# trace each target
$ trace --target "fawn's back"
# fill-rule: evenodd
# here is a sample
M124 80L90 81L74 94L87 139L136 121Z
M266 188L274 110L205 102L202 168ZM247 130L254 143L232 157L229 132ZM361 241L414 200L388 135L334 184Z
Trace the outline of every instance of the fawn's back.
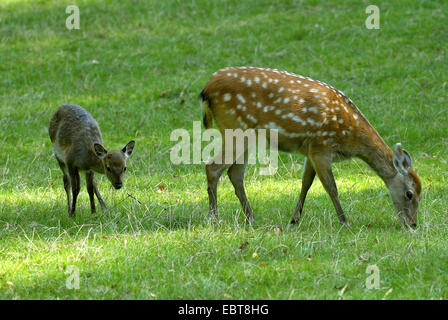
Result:
M57 111L51 119L49 129L50 138L53 144L54 152L57 158L64 163L68 161L72 162L73 166L83 169L88 169L92 164L99 161L95 156L95 152L93 148L94 143L103 144L102 137L98 124L89 112L77 105L63 105Z

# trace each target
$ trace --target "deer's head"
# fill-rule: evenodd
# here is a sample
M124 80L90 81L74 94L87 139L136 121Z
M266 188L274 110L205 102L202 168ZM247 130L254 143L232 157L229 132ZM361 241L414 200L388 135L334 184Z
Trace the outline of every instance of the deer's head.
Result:
M421 195L421 183L419 177L412 168L412 161L409 153L402 148L400 143L396 143L395 150L393 156L393 164L398 173L396 174L389 184L389 188L393 203L401 221L406 225L415 228L417 225L417 211Z
M107 151L101 144L95 143L94 148L96 154L101 160L105 169L105 173L107 177L115 189L119 189L122 187L124 174L126 171L126 161L130 156L132 154L135 143L134 141L130 141L124 148L118 151Z

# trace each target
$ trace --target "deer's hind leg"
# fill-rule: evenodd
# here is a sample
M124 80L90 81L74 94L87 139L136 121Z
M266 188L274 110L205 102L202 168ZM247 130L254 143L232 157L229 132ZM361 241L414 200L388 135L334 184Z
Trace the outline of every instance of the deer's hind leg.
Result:
M70 212L70 216L75 216L76 204L77 198L79 194L80 188L80 178L79 173L77 168L72 166L69 164L67 164L68 171L70 179L70 181L72 189L72 204Z
M217 198L217 187L219 179L226 168L227 168L231 165L221 163L222 157L220 152L216 157L211 160L206 166L206 170L207 182L208 186L207 188L209 199L209 210L210 216L214 219L218 219Z
M247 162L248 162L249 148L244 142L243 145L232 145L228 149L225 140L225 134L222 134L223 138L221 151L206 165L206 171L208 183L209 206L210 214L212 217L216 219L218 214L217 205L217 184L224 170L228 169L228 175L233 186L236 194L242 206L246 218L249 222L253 222L253 213L247 199L244 188L244 173Z
M64 188L66 192L67 198L68 213L70 214L71 212L71 185L69 177L67 173L67 168L64 162L63 162L58 159L57 160L62 172L63 172L63 178Z
M254 220L253 212L247 199L244 187L244 176L245 170L247 163L247 153L244 156L244 163L235 163L230 166L227 173L232 184L234 188L236 196L237 196L240 202L247 221L251 224Z

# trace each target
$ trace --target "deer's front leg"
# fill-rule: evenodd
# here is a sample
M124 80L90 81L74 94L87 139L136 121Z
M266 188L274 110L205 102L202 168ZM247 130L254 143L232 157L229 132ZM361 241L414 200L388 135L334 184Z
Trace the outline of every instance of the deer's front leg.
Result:
M293 224L297 223L300 219L302 212L305 200L307 193L311 186L315 177L316 173L310 160L307 157L305 160L304 169L302 177L302 186L298 202L295 209L291 222Z
M92 188L92 196L90 197L91 201L91 203L94 202L93 194L95 194L99 202L102 209L103 210L107 209L107 207L100 194L97 187L97 183L95 177L94 178L94 173L95 172L91 171L91 176L90 174L88 179L86 174L86 179L89 180ZM93 213L95 212L94 207L95 209L95 205L93 205L92 212ZM90 195L90 190L89 192L89 197ZM88 187L89 189L89 184Z
M95 201L94 196L94 191L93 178L94 174L93 171L87 171L86 174L86 181L87 189L89 196L91 209L91 213L95 213L96 211Z
M334 176L331 169L331 160L328 155L320 154L311 155L310 159L317 174L320 180L326 191L329 195L332 201L337 213L339 219L342 224L348 226L348 222L345 216L339 200L338 195L337 187L335 181Z
M101 196L97 187L96 181L94 178L93 181L95 194L99 202L102 209L102 210L106 210L107 208L107 207Z

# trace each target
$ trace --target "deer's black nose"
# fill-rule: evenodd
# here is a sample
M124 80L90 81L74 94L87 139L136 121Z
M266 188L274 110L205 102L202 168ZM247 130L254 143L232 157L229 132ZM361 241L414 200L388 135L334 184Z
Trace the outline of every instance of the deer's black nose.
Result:
M417 226L417 224L415 223L411 224L410 226L415 229Z
M122 183L115 183L114 186L116 190L117 188L117 190L121 188L122 187Z

